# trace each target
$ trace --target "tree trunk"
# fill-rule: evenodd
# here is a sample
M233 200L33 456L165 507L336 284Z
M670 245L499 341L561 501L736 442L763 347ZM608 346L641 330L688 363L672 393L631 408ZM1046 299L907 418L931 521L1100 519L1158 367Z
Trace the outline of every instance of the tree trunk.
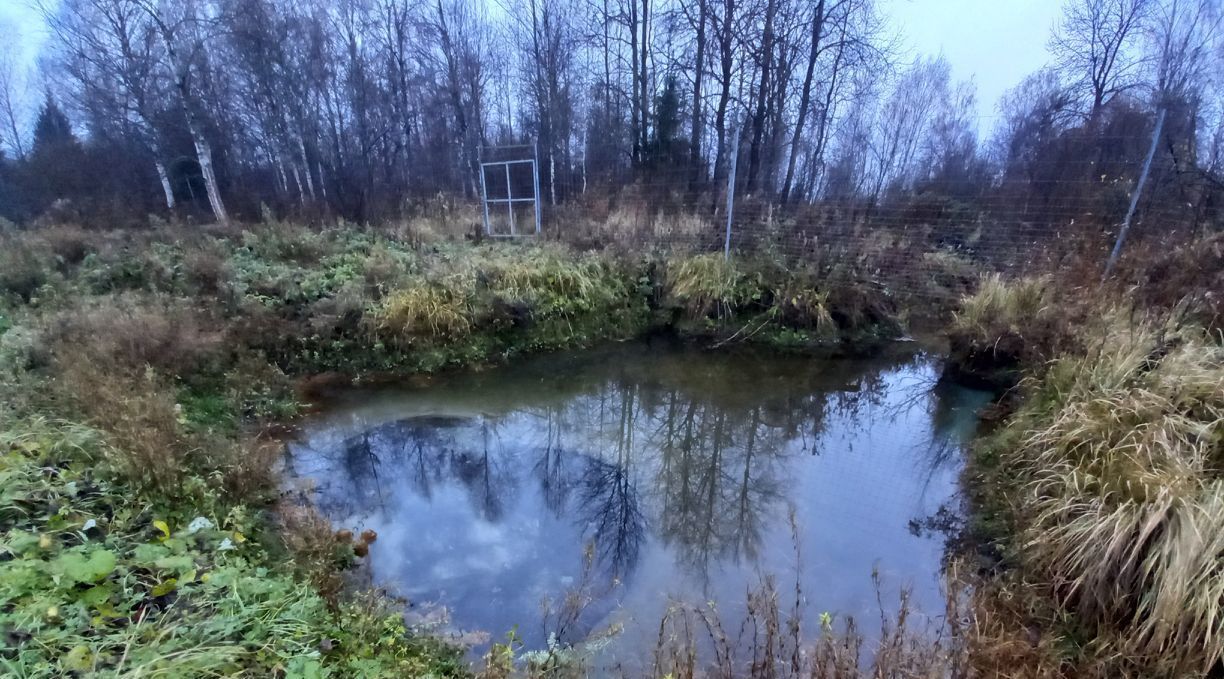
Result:
M693 107L690 142L690 163L693 169L693 179L694 189L702 177L701 158L701 144L703 133L702 106L702 90L705 54L705 31L707 19L707 0L699 0L698 19L696 29L696 49L694 74Z
M305 206L306 202L306 193L304 188L300 170L297 164L291 162L290 165L299 196L299 201L300 205Z
M173 212L176 204L169 176L165 166L159 159L155 163L157 173L164 195L167 208Z
M278 187L280 190L278 197L289 195L289 187L284 165L283 159L269 150L267 157L267 162L276 169L277 177L279 181Z
M820 50L820 41L823 30L825 4L825 0L819 0L813 18L811 36L811 46L802 89L797 119L791 138L787 171L785 176L781 198L781 202L785 204L789 202L798 154L799 144L806 120L810 103L811 90L816 63Z
M314 183L308 160L305 146L300 135L298 135L297 139L302 168L308 193L312 201L316 199Z
M214 170L210 145L200 134L189 114L188 119L188 129L193 142L204 181L210 206L215 219L223 225L228 225L229 219L223 202Z
M470 160L474 155L470 148L470 138L466 113L462 101L461 84L458 69L457 56L450 34L441 0L436 3L439 36L447 67L447 90L455 119L459 144L459 167L467 177L461 182L465 195L476 195L476 179L471 171L473 168Z
M842 21L838 38L839 44L835 56L827 87L822 101L817 123L815 138L815 147L812 151L808 183L805 189L805 194L810 197L815 196L818 189L816 182L818 178L818 173L822 172L824 163L824 152L827 145L829 125L834 113L834 101L846 52L847 20Z
M747 191L752 192L758 187L761 166L762 146L765 125L769 112L771 77L771 68L773 61L773 24L777 9L777 0L768 0L762 37L761 60L761 73L757 96L756 109L753 116L753 128L752 139L749 151L749 164L747 176Z
M642 154L644 150L640 143L640 137L639 126L640 122L639 109L641 100L638 89L643 88L637 63L638 45L638 35L637 0L630 0L629 22L631 55L630 63L631 67L631 84L632 88L631 103L631 139L632 143L631 156L634 165L639 166L642 161Z
M734 64L732 24L735 8L735 0L724 0L724 13L719 33L721 89L715 115L715 122L717 141L717 152L714 176L715 185L721 186L725 177L727 159L726 138L727 112L732 84L732 71Z
M649 49L650 0L642 0L640 59L641 100L640 107L641 122L639 130L640 138L640 145L643 150L648 148L649 138L649 127L650 93L648 68L647 64Z

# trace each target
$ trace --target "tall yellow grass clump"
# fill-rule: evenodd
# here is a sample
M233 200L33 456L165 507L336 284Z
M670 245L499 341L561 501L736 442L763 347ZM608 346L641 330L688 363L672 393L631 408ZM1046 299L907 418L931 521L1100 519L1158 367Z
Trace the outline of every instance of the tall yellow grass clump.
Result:
M490 290L506 300L526 303L538 313L564 315L589 311L614 302L623 296L622 284L610 267L607 259L595 255L574 253L551 247L537 247L506 253L488 253L486 261L482 262L482 276Z
M459 338L467 335L472 327L472 314L470 304L461 285L440 285L427 282L417 282L390 295L379 312L377 322L380 327L403 339L422 338Z
M962 380L998 390L1013 388L1026 373L1038 371L1051 359L1068 353L1081 354L1080 341L1087 325L1093 324L1097 314L1089 308L1090 296L1057 284L1047 276L1043 276L1006 280L996 273L982 278L976 292L962 300L960 309L954 313L948 332L949 344L948 373Z
M667 262L667 280L671 294L695 319L717 313L719 318L730 316L733 309L742 299L742 275L733 262L728 260L720 253L708 253L687 257L675 258Z
M1118 321L1090 355L1060 359L1052 366L1021 416L1027 432L1016 447L1004 453L1008 466L1018 472L1024 485L1019 508L1024 521L1021 557L1052 584L1055 595L1100 636L1095 643L1133 659L1137 665L1177 674L1209 671L1224 655L1224 346L1204 332L1150 325L1137 327Z
M1005 281L999 274L995 273L983 277L975 294L964 299L960 310L954 313L951 333L959 332L983 338L989 338L1003 332L1023 332L1038 319L1048 314L1053 309L1052 286L1049 277L1036 277Z

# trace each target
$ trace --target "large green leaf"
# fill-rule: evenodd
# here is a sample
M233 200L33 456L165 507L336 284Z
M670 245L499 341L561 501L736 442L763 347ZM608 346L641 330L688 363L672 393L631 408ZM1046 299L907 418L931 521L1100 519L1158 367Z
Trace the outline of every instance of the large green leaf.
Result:
M58 557L55 562L55 568L61 575L72 583L92 583L100 581L108 576L114 571L116 564L116 557L114 553L104 549L98 549L85 554L78 552L68 552Z

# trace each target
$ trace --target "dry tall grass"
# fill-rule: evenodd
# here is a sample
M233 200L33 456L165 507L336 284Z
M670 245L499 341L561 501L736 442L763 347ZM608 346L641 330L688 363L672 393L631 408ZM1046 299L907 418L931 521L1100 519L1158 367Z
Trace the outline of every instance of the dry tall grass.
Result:
M803 600L801 591L781 591L768 576L748 596L746 617L742 620L727 620L713 605L697 606L674 604L660 622L650 675L681 678L710 677L768 679L809 677L815 679L859 679L886 677L934 677L959 676L965 666L960 618L951 613L946 624L917 622L906 592L902 590L896 613L887 613L881 600L880 628L870 644L854 619L839 622L827 613L822 616L818 632L807 631L802 626Z
M992 339L1005 332L1021 333L1036 320L1052 310L1054 289L1049 277L1037 277L1010 281L997 274L990 274L982 278L975 293L964 300L959 311L954 313L951 331L975 335L984 340Z
M948 331L950 350L947 371L957 379L999 389L1014 387L1025 371L1036 369L1049 360L1065 353L1078 351L1077 342L1091 313L1088 307L1092 296L1084 291L1067 289L1046 276L1007 280L997 274L983 276L975 293L966 297L953 315Z
M732 261L725 259L722 254L710 254L674 258L668 261L666 269L667 287L674 298L692 318L702 318L713 315L722 318L730 317L734 307L739 306L744 300L745 295L743 275Z
M1014 449L1003 451L1004 459L1023 491L1018 500L1023 529L1020 546L1021 559L1049 583L1052 592L1096 638L1097 654L1114 654L1154 674L1208 673L1224 656L1224 430L1224 350L1219 339L1197 330L1115 316L1109 332L1095 339L1095 350L1085 356L1061 358L1052 366L1014 425L1027 432Z
M463 290L453 280L446 284L422 283L403 288L391 294L383 305L377 320L379 327L407 341L416 338L457 338L466 335L472 328L471 308Z

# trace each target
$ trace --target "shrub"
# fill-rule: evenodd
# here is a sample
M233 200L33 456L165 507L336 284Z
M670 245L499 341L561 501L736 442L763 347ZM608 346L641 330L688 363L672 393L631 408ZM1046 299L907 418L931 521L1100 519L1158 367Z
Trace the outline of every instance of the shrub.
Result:
M88 232L78 226L72 225L49 226L38 230L36 237L46 243L50 251L64 267L78 265L90 253L96 250L93 240Z
M954 251L942 249L924 253L916 266L915 275L906 287L908 292L912 290L917 301L937 305L940 310L949 310L963 299L972 294L979 278L980 267Z
M222 333L208 330L202 323L202 313L167 299L136 294L128 294L83 301L81 305L57 312L46 321L42 334L44 342L52 353L66 362L88 362L104 370L113 366L123 369L141 369L149 365L169 375L184 375L199 369L218 354L223 337Z
M372 248L364 261L362 273L368 293L376 299L380 299L387 293L405 282L414 267L415 259L411 254L402 250L392 249L383 245L379 245Z
M155 493L172 494L179 490L188 466L188 454L194 448L183 428L173 389L151 372L132 370L106 370L93 362L71 359L57 360L55 388L60 398L74 405L79 415L93 427L105 433L110 444L104 449L111 464L135 487Z
M306 265L318 262L329 250L328 245L323 235L303 227L291 225L283 222L270 221L242 233L242 246L259 258L271 261L291 262Z
M194 293L206 295L219 295L225 291L232 272L225 253L217 244L207 244L186 251L183 257L183 274L185 281Z
M11 296L23 303L30 303L37 292L48 280L47 267L40 254L23 241L15 237L0 237L0 296Z
M1224 330L1224 234L1218 234L1172 248L1135 248L1141 255L1127 259L1118 279L1131 287L1126 293L1133 296L1138 306L1145 309L1155 308L1168 309L1183 307L1186 316L1209 330Z
M828 293L819 291L812 287L799 284L794 284L777 290L774 294L774 305L779 311L781 323L791 327L814 330L818 335L828 337L836 333L837 326L830 310Z
M87 255L81 262L82 273L80 277L94 293L99 294L129 290L175 292L180 280L181 252L175 245L160 242L144 243L138 242L112 247Z

